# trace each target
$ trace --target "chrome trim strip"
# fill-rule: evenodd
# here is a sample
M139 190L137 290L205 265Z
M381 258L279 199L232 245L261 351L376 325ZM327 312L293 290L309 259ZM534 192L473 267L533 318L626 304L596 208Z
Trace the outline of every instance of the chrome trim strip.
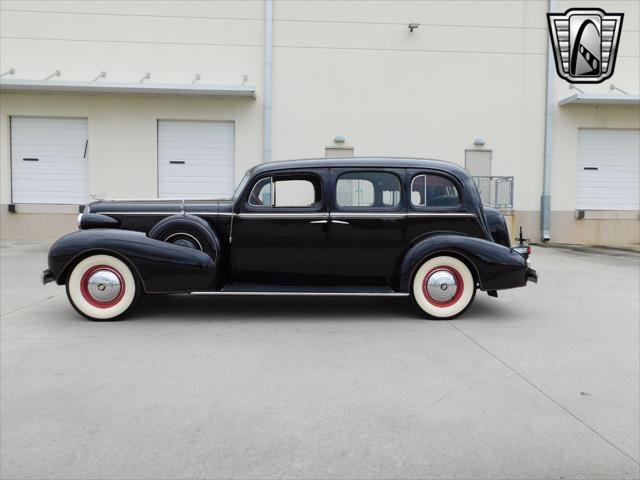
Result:
M133 211L106 211L102 212L95 212L104 215L175 215L182 214L182 211L169 212L147 211L149 212ZM188 211L183 212L188 215L221 215L217 212L206 212Z
M146 212L114 211L105 211L103 212L97 212L95 213L106 215L172 215L179 214L182 213L178 211L174 212L164 212L150 211Z
M229 198L224 199L218 198L202 198L192 197L194 198L187 197L183 199L181 198L117 198L101 198L90 196L94 202L136 202L145 203L143 202L169 204L174 203L178 204L183 201L190 202L208 202L229 201Z
M407 216L406 212L390 213L392 212L331 212L330 216L333 218L403 218Z
M477 216L473 213L461 212L406 212L402 213L368 212L331 212L330 214L331 218L395 218L418 217L444 217L442 218L453 217L469 218Z
M369 212L342 212L322 213L264 213L260 212L244 213L237 214L232 212L212 212L190 211L183 212L189 215L210 215L237 216L241 218L326 218L393 218L416 217L441 217L445 218L450 217L471 218L477 216L473 213L461 212L411 212L401 213ZM97 213L107 215L172 215L181 214L181 211L169 212L150 211L146 212L138 211L102 211Z
M457 217L470 218L477 216L473 213L461 212L408 212L408 216L413 217Z
M246 218L269 219L329 219L329 213L270 213L264 212L266 213L240 213L236 215L240 218Z
M196 295L200 296L213 295L242 296L346 296L352 297L356 296L373 297L405 297L409 296L409 293L401 292L279 292L257 291L250 292L230 291L196 291L192 292L187 292L191 295Z

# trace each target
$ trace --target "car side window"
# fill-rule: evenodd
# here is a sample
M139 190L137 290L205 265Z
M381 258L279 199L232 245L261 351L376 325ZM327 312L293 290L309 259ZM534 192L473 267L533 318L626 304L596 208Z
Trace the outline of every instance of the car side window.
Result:
M453 182L444 176L432 174L419 174L414 177L411 184L411 202L413 206L424 207L450 207L457 206L460 202L460 194Z
M341 174L338 178L336 186L336 204L340 207L346 208L357 207L390 208L396 207L400 202L401 186L400 181L396 175L385 172L378 172L364 171L362 172L353 172Z
M319 206L321 198L320 180L312 176L278 177L278 176L262 178L256 182L249 196L248 201L249 205L256 207L285 208L307 208Z

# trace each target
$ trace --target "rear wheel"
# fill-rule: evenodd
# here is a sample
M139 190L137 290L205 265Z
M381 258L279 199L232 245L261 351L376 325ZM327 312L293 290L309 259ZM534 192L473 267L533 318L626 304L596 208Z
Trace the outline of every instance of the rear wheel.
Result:
M74 267L67 281L66 288L67 295L72 306L83 316L92 320L114 320L122 318L135 306L142 293L142 288L135 274L121 259L108 255L98 254L83 259Z
M413 279L411 293L415 304L431 319L450 319L460 315L469 307L475 298L476 286L473 276L466 264L456 258L448 256L438 256L425 261L417 270Z

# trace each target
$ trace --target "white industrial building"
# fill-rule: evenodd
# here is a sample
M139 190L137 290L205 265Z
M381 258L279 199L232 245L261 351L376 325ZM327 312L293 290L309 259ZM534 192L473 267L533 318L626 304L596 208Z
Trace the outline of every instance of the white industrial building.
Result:
M551 242L620 245L640 244L640 5L638 1L305 1L289 0L223 1L60 1L2 0L0 7L0 215L3 239L49 239L73 229L79 206L92 198L228 197L246 169L261 161L346 155L427 157L452 161L468 168L478 179L487 200L498 205L534 240L542 239L541 208L543 195L551 202L545 234ZM573 88L550 68L546 12L562 12L573 7L596 7L625 15L614 75L604 83Z

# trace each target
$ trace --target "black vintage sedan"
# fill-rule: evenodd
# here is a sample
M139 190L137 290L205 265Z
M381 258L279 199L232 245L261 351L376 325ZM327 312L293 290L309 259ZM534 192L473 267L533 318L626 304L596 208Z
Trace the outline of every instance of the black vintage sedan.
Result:
M69 301L78 312L91 320L114 320L127 314L143 294L184 293L203 295L252 295L409 296L429 319L452 319L470 307L478 288L495 297L498 290L525 286L528 281L537 281L536 272L529 267L530 247L522 241L512 249L504 217L497 210L483 206L477 189L470 175L458 165L434 160L395 158L343 158L287 161L263 163L248 171L230 200L104 200L90 203L79 217L79 231L64 236L52 245L43 281L65 284Z

